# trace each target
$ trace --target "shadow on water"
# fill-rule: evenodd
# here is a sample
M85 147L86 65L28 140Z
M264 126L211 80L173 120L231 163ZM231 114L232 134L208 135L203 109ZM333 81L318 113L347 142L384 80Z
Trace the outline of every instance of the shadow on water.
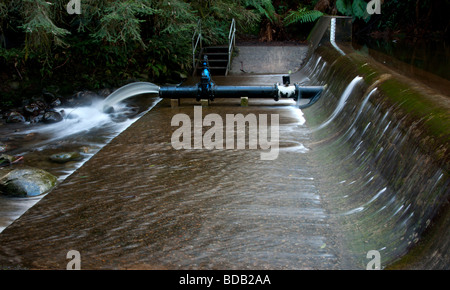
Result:
M447 95L450 89L450 43L443 40L426 40L394 39L388 40L380 39L356 39L353 43L353 48L359 53L370 57L405 76L409 77L438 91L442 94Z
M353 46L356 50L364 52L385 64L394 66L400 62L409 65L402 68L406 71L411 71L415 68L423 70L450 81L449 58L450 60L450 43L444 40L438 40L398 39L388 39L358 38L353 42ZM389 63L388 58L397 60L397 63ZM385 59L381 58L384 54Z

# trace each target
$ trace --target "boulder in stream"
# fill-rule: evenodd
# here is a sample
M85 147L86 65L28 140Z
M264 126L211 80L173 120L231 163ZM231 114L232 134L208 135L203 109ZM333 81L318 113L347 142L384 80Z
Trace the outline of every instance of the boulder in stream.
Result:
M66 99L66 105L71 106L90 106L95 99L99 99L100 97L95 92L89 91L80 91L71 96L70 98Z
M53 111L48 111L44 113L43 120L46 123L54 123L59 122L63 120L63 118L59 112Z
M51 161L58 163L65 163L71 161L77 161L82 159L82 157L80 153L78 152L61 152L63 153L58 153L54 154L49 157Z
M23 156L14 156L5 154L1 154L0 157L0 167L9 166L13 165L11 164L16 164L22 161L23 161Z
M41 109L36 103L32 103L28 105L25 105L23 111L24 111L26 115L31 116L36 116L40 114Z
M18 112L12 111L8 116L6 122L9 123L25 123L26 121L25 117L21 114Z
M57 178L53 175L46 171L41 169L30 167L20 167L22 168L10 169L4 169L0 170L0 193L4 195L18 197L31 197L40 195L48 192L53 189L57 182Z

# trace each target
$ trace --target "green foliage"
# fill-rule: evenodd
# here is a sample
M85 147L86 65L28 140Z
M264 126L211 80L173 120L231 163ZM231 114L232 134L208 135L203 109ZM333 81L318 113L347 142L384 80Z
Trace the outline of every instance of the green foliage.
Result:
M370 19L371 15L367 13L366 6L367 8L367 4L365 1L361 0L337 0L336 3L336 7L338 11L342 14L347 16L351 16L354 18L362 19L367 23Z
M159 32L157 34L169 35L176 36L177 39L185 35L189 35L189 37L182 37L183 40L190 38L198 19L195 12L189 4L185 2L177 0L176 1L170 0L171 1L164 0L166 1L161 1L157 7L157 16L155 25Z
M64 45L63 37L71 33L65 29L61 28L54 24L51 18L52 11L51 10L52 3L41 0L23 0L24 4L24 12L25 23L18 27L25 31L26 35L25 47L28 57L28 52L33 51L35 52L49 54L49 52L53 43L57 45Z
M2 30L3 24L3 19L7 19L6 18L8 14L8 8L6 4L7 3L0 2L0 47L4 47L6 46L5 41L3 34L3 28Z
M0 0L0 66L2 71L16 79L37 79L40 84L50 83L71 82L71 86L77 85L85 87L117 86L122 80L140 78L157 82L181 73L186 74L192 69L192 53L191 43L192 35L197 23L201 18L203 45L227 44L231 20L235 18L238 33L256 33L269 22L274 27L284 26L283 19L290 7L298 5L296 1L282 1L275 7L272 0L87 0L81 0L81 15L68 15L66 8L70 0ZM300 17L295 18L293 12L289 23L312 21L315 16L299 9L297 16L300 12L305 13Z
M323 13L319 11L315 10L309 10L305 7L301 7L297 9L299 10L294 11L290 11L283 21L285 21L285 25L289 25L294 23L298 23L313 22L315 21L323 15Z
M276 12L271 0L248 0L244 1L244 6L247 7L251 7L255 8L256 11L258 16L265 16L270 22L274 22L276 18Z
M145 21L138 18L138 16L145 16L154 14L156 10L146 5L146 1L134 0L122 2L117 1L106 3L101 12L100 25L99 29L91 35L95 39L104 40L108 42L117 44L118 43L126 44L128 42L138 42L143 46L145 46L141 37L141 31L140 24Z
M203 40L206 45L227 44L231 20L235 19L238 30L244 32L254 25L260 22L261 18L260 11L264 10L259 4L265 4L262 2L271 2L266 0L240 1L242 0L217 0L213 1L192 1L191 6L197 11L202 22L202 32ZM247 6L251 4L256 6Z

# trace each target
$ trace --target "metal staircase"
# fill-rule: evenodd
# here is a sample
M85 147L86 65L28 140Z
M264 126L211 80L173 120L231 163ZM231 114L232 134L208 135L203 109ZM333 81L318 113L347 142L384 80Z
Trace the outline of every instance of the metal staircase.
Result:
M228 45L218 46L202 47L201 21L198 22L197 28L194 33L192 40L193 71L193 76L197 76L201 74L202 67L201 62L204 58L204 56L207 56L209 64L209 68L212 75L227 75L230 69L232 56L235 44L235 34L236 30L235 21L234 18L231 23L230 30L228 38Z

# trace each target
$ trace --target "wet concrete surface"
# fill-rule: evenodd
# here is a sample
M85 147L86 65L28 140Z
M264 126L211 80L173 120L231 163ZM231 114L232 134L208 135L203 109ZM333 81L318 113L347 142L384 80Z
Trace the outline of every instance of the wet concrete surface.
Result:
M217 113L225 120L226 114L280 114L280 150L277 160L261 160L261 150L204 149L176 150L171 146L171 135L177 127L170 126L174 114L183 113L193 117L195 100L181 100L180 107L172 109L169 100L164 100L104 147L80 168L0 234L0 264L1 268L65 269L69 260L65 257L70 250L80 251L82 269L347 269L353 266L348 260L336 222L328 212L323 197L317 189L309 155L310 131L292 101L281 101L276 104L273 100L251 99L249 107L240 107L238 99L222 100L218 99L202 111L203 115Z
M266 74L271 74L275 73L288 74L286 73L297 71L301 66L308 50L308 46L288 46L284 45L276 46L239 45L235 50L236 57L233 57L231 68L229 74L232 75L239 75L251 73Z

